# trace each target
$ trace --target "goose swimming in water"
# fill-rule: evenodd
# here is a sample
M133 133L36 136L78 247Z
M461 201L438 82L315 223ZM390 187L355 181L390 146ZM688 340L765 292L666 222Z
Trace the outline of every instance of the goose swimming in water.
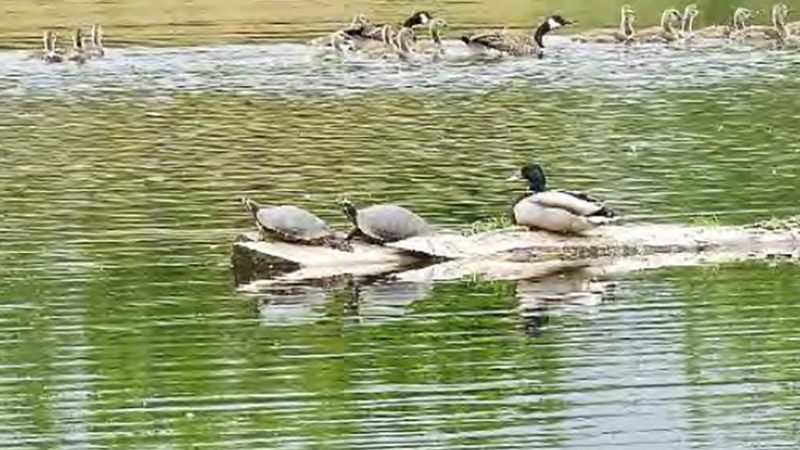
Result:
M696 30L692 30L692 35L704 38L730 39L731 34L742 30L749 25L749 21L753 16L753 12L747 8L739 7L733 12L731 25L714 25Z
M693 29L694 21L700 12L696 4L689 4L685 8L681 18L681 26L679 35L682 39L687 40L691 40L694 35Z
M90 40L91 46L86 51L87 55L91 58L101 58L105 56L105 51L103 45L103 32L102 27L96 23L92 25L90 33Z
M55 31L47 31L43 32L43 52L41 58L45 63L60 63L64 61L63 55L58 52L56 47L58 35Z
M681 12L675 9L669 8L663 11L661 16L660 25L655 27L651 27L637 31L635 37L636 41L652 43L667 43L679 40L679 32L675 30L674 25L681 23L683 18Z
M392 49L396 49L397 34L404 30L409 29L413 30L414 27L420 25L427 25L433 17L428 11L417 11L407 18L399 28L389 24L373 24L368 22L356 25L344 30L345 34L356 42L357 47L363 48L366 43L375 42L379 42Z
M90 57L85 47L85 39L82 28L77 28L73 35L73 47L67 57L68 60L81 64L85 63Z
M352 49L353 39L347 33L348 30L360 29L370 24L369 19L362 13L358 13L353 18L351 22L345 27L335 31L325 36L312 39L309 44L317 47L331 49L341 53Z
M530 192L513 205L513 217L516 224L534 229L541 229L554 232L570 234L578 234L610 221L615 216L614 212L605 206L602 202L583 193L555 190L547 190L544 170L537 164L528 164L508 180L523 180L528 182Z
M433 18L428 22L430 41L418 41L412 28L403 28L398 33L395 40L394 50L401 60L409 61L422 56L426 57L430 56L435 62L444 54L444 50L440 32L440 29L446 27L447 23L444 19L438 18Z
M788 14L788 7L784 4L778 4L773 5L771 16L772 25L758 25L744 26L740 29L731 33L730 39L741 42L749 42L780 41L789 35L785 25L785 21Z
M604 28L589 30L572 37L573 42L592 43L631 43L636 33L634 28L635 14L634 10L628 5L622 5L620 12L620 24L618 28Z
M516 56L524 56L535 55L542 59L544 46L543 37L551 31L574 23L574 21L566 19L560 15L552 15L542 22L537 28L533 34L516 33L505 30L492 30L480 32L470 35L461 36L461 40L472 49L483 52L490 51Z

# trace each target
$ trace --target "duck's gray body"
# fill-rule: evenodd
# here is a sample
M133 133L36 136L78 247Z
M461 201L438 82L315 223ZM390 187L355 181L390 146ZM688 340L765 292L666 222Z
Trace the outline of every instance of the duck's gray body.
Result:
M570 234L579 234L603 223L609 222L615 215L611 209L606 208L602 202L583 193L558 190L546 190L546 179L543 169L537 164L531 164L523 167L520 172L509 179L520 179L528 181L530 191L513 205L513 214L515 223L532 229L541 229L554 232Z
M560 191L548 191L532 194L523 198L515 204L513 210L515 222L519 225L561 233L580 234L610 220L604 215L597 215L603 213L604 209L603 205L583 199L572 193Z

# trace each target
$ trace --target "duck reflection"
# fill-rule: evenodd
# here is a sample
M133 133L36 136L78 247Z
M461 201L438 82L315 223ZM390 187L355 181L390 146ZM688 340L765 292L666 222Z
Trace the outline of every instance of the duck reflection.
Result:
M598 314L601 306L615 284L611 282L597 280L594 271L588 268L580 268L554 273L543 277L517 281L516 293L518 304L517 309L522 320L522 326L525 333L531 337L539 337L547 327L551 317L565 315L577 315L590 318Z

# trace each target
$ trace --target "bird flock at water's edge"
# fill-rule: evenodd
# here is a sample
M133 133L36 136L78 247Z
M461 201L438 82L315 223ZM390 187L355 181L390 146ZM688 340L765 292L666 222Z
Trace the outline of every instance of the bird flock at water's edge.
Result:
M635 26L636 12L628 5L623 5L620 11L618 27L587 30L571 37L574 42L582 42L629 45L639 43L685 44L697 39L715 39L777 49L800 48L800 21L788 22L789 7L781 2L773 5L771 12L771 23L767 25L752 25L752 21L760 12L739 6L733 13L729 24L709 26L694 30L694 22L701 12L696 4L690 4L681 11L671 7L662 12L660 24L637 30ZM342 54L359 53L383 58L395 57L406 62L429 58L437 62L444 53L442 30L448 26L447 21L426 11L417 11L400 24L374 23L363 14L357 14L348 25L325 36L313 39L310 44L316 47ZM558 14L547 16L531 33L513 31L506 28L478 31L460 36L460 40L475 52L497 56L534 56L540 58L544 56L544 36L552 31L576 23ZM48 63L75 62L81 64L104 56L103 31L99 24L93 24L88 41L84 30L79 27L73 32L72 49L59 48L59 33L49 30L44 31L42 60ZM420 27L428 27L429 40L418 39L416 28Z
M614 44L654 43L675 44L686 44L695 39L722 39L727 41L776 48L800 48L800 21L788 23L789 8L783 3L773 5L770 25L754 25L750 22L759 12L741 6L733 12L730 25L714 25L695 30L694 23L700 12L696 4L687 5L683 11L673 8L666 9L662 12L660 24L638 30L635 26L636 13L628 4L621 7L618 27L588 30L572 37L573 42L584 42ZM431 55L435 61L444 53L441 30L448 25L444 19L435 17L428 11L417 11L399 25L373 23L363 14L357 14L349 25L328 35L312 40L310 44L344 54L356 52L385 57L397 57L403 61ZM559 14L547 16L530 34L505 29L484 30L460 36L460 40L473 51L495 55L543 57L545 47L543 37L552 31L576 23ZM429 40L418 40L415 28L428 27Z
M102 58L105 54L103 43L103 32L102 27L98 24L93 24L90 29L88 42L84 30L81 26L75 29L73 35L73 45L71 49L66 50L59 46L60 35L55 31L46 29L43 33L43 47L42 60L47 63L61 63L67 61L71 61L79 64L83 64L92 59Z

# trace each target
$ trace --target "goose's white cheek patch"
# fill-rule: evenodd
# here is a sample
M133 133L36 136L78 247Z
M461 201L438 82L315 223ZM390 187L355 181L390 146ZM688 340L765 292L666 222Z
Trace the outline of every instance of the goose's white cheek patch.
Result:
M549 18L548 20L548 24L551 29L556 29L562 26L561 24L552 18Z

